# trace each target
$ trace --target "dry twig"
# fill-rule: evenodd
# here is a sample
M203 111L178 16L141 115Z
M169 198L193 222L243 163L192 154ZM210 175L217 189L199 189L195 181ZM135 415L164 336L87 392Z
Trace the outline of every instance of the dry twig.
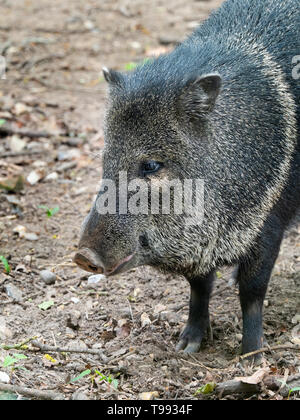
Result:
M52 391L40 390L25 387L0 383L0 390L2 391L14 393L23 395L23 396L46 400L63 400L64 398L63 394L56 393Z

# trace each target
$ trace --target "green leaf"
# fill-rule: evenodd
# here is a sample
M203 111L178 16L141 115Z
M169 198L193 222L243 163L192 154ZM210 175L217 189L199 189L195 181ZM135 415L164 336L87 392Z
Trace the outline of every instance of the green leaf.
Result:
M0 119L0 127L4 125L6 122L6 120L4 119Z
M53 216L57 213L59 212L59 206L58 206L54 208L50 208L44 205L39 205L38 208L46 210L47 217L49 218Z
M26 356L26 355L18 353L14 353L13 355L15 358L16 359L21 360L29 358Z
M113 379L111 382L111 383L116 390L118 387L118 383L120 382L116 379Z
M77 381L90 374L91 374L91 370L89 369L82 372L82 373L73 379L72 380L71 379L69 383L72 383Z
M55 304L54 301L50 300L51 301L46 301L38 305L39 309L44 310L46 310L53 306Z
M14 352L13 357L11 356L10 355L5 358L3 363L3 367L7 367L12 366L17 362L20 360L21 360L27 359L27 356L23 354L15 353Z
M210 382L203 386L198 389L195 394L196 395L200 393L205 395L209 394L213 392L216 386L216 384L212 382Z
M16 361L17 363L17 359L11 356L6 356L3 363L3 367L7 367L11 366L15 364Z
M9 265L7 260L4 256L0 256L0 261L3 263L5 270L6 273L9 274L11 270L10 265Z
M57 213L59 212L59 206L56 207L51 209L48 209L47 214L48 217L52 217L53 216Z
M118 388L118 384L119 382L118 380L113 378L111 375L107 376L106 376L97 370L95 370L95 374L97 374L100 378L100 379L105 381L106 382L110 384L116 389Z

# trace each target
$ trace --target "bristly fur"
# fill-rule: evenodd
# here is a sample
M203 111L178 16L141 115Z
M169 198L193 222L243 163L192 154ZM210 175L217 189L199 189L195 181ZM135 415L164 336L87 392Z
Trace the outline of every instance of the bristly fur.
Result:
M284 231L300 206L300 81L292 77L293 57L300 55L300 13L299 0L226 0L189 38L170 53L144 63L131 73L125 75L105 70L105 76L110 85L110 97L105 126L104 177L116 180L119 171L127 171L129 180L139 176L138 168L142 161L149 159L164 163L163 170L153 177L158 184L165 179L205 179L204 221L201 226L186 226L184 217L177 215L127 216L113 215L101 216L93 209L87 221L81 242L82 246L95 249L105 264L115 263L135 251L134 265L150 264L163 270L185 274L192 286L192 294L189 326L183 336L192 350L191 340L198 341L208 317L206 313L201 318L201 333L195 334L196 309L207 305L208 297L203 304L199 296L209 292L211 288L198 285L211 281L213 270L224 264L240 264L238 275L244 320L244 351L258 348L261 337L261 306L271 272L276 259ZM249 331L255 330L254 339Z

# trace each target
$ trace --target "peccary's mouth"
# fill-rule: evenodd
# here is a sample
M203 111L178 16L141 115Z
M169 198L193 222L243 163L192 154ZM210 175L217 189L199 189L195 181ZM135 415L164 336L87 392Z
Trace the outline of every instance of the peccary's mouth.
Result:
M125 271L129 269L128 264L129 266L129 263L132 259L135 254L131 254L125 258L115 266L111 269L103 271L106 276L110 276L118 274Z
M94 274L103 274L107 276L111 276L127 270L132 266L133 259L134 253L126 257L111 268L105 268L104 264L96 252L88 248L84 248L79 250L76 254L74 258L74 262L82 269L86 271L90 272Z

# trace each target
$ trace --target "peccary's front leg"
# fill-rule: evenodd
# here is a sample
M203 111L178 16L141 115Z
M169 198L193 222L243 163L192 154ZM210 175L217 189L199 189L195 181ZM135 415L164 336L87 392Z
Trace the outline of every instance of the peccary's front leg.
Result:
M241 261L239 265L239 269L237 277L237 281L239 285L240 297L243 319L243 328L242 351L243 354L252 352L263 347L263 304L268 284L274 264L279 252L282 236L282 232L273 230L272 234L263 234L256 250L256 257L253 251L252 256L245 261Z
M188 322L182 333L181 333L179 342L176 347L176 351L184 350L187 353L194 353L199 351L201 343L209 325L209 300L214 278L214 271L209 274L208 276L188 278L191 288L189 316Z

